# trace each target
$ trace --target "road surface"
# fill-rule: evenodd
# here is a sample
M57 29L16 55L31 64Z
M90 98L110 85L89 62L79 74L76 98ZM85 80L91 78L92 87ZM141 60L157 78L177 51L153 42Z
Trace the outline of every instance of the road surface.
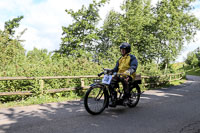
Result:
M113 108L109 108L105 110L102 114L95 116L88 114L85 110L83 105L83 101L71 101L60 103L54 103L39 105L35 105L23 107L19 107L3 109L0 109L0 133L200 133L200 77L192 76L187 76L188 82L181 85L168 88L164 88L157 90L153 90L147 91L143 93L140 102L136 108L121 107Z

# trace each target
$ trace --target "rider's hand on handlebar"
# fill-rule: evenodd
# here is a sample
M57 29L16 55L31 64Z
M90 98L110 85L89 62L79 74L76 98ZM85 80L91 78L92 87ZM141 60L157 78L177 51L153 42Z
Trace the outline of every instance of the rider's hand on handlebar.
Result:
M128 70L127 69L124 73L125 75L130 76L130 71Z
M127 69L124 73L124 77L126 82L128 82L130 79L131 72L128 70Z

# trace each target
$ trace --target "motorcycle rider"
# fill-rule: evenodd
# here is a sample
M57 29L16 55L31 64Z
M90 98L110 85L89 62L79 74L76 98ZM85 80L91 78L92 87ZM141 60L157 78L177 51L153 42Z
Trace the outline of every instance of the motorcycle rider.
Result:
M117 91L116 93L115 88L117 88L118 83L121 82L123 86L124 92L124 99L123 103L126 105L128 103L128 99L130 95L130 92L129 85L132 80L134 80L135 76L135 73L137 69L138 63L138 62L135 56L131 54L130 53L131 49L131 45L129 43L123 42L125 43L121 43L120 47L120 51L122 56L118 59L116 65L113 70L113 72L116 72L121 74L124 73L124 75L120 76L114 76L111 81L111 83L109 87L110 91L112 95L111 102L109 105L109 106L114 107L116 107L116 103Z

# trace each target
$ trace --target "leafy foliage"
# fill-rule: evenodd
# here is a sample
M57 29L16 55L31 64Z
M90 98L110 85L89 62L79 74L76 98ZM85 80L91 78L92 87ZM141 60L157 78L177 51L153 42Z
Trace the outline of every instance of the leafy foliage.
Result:
M10 20L6 22L5 23L5 31L7 31L10 36L11 34L11 36L15 34L15 30L14 29L19 27L19 23L23 18L23 16L19 16L19 17L12 19L14 20Z
M96 42L99 38L98 33L99 29L97 28L97 24L100 19L100 17L98 13L100 7L104 5L107 1L108 0L102 0L99 2L97 2L94 0L92 4L91 3L87 9L84 5L83 7L76 12L72 10L66 10L67 13L70 14L75 21L75 22L67 27L62 27L63 31L63 36L60 51L58 52L63 53L69 55L77 56L81 56L84 50L89 51L90 51L96 48L93 46L98 42Z
M142 64L149 62L155 61L159 62L162 61L166 64L168 64L175 59L182 49L185 41L190 41L196 33L197 30L200 29L200 21L193 15L189 13L191 9L190 3L194 1L188 0L184 1L180 0L163 0L158 3L156 7L151 7L149 0L126 0L122 8L124 11L124 13L118 13L111 11L106 20L103 27L105 32L103 36L108 35L110 38L109 42L115 45L119 45L119 43L125 41L130 43L135 51L134 52L138 53L138 58Z
M192 8L190 5L194 0L162 0L155 7L151 7L150 0L125 0L121 8L122 12L118 12L111 10L105 20L102 27L98 27L97 25L100 19L99 12L100 7L104 6L110 0L101 0L98 2L95 1L86 8L84 5L79 11L67 10L65 11L73 17L73 23L67 27L62 27L63 33L62 42L58 51L54 52L49 52L45 49L39 49L35 48L25 54L25 50L21 44L20 37L25 31L22 32L20 36L15 37L15 28L19 28L19 23L23 18L23 16L16 18L5 23L5 29L0 31L0 77L12 77L23 76L30 77L53 76L96 75L103 70L101 68L113 68L117 59L121 56L119 50L119 46L121 42L129 42L132 46L132 51L139 61L139 66L137 72L143 75L150 75L152 76L164 74L163 69L167 67L169 68L167 72L178 72L170 64L182 50L183 44L187 41L191 41L196 32L200 27L200 21L189 13ZM1 87L0 92L32 91L39 95L41 91L39 85L40 79L35 80L13 81L1 81L0 84ZM44 86L45 90L51 89L71 87L80 87L81 81L78 79L71 79L67 80L61 79L53 79L49 80L45 80ZM13 96L9 97L0 97L0 102L5 102L15 100L20 100L28 97L22 96ZM199 52L195 54L195 59L189 59L192 65L196 65L199 60L200 56ZM56 96L67 96L71 95L75 96L78 94L73 92L67 93L57 93ZM86 78L85 83L88 84L92 81ZM158 79L150 79L151 82Z
M197 49L193 51L188 53L186 61L185 60L186 64L187 64L192 67L200 67L200 48L198 47Z

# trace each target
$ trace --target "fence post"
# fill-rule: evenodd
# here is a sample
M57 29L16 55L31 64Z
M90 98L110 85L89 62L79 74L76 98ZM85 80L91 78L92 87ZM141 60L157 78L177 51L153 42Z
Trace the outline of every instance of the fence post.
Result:
M43 94L44 90L44 80L39 79L41 80L39 80L40 90L41 94Z
M140 77L142 78L141 81L144 88L146 88L145 81L145 77Z
M80 78L81 82L81 87L84 88L85 84L84 83L84 79L82 78Z

